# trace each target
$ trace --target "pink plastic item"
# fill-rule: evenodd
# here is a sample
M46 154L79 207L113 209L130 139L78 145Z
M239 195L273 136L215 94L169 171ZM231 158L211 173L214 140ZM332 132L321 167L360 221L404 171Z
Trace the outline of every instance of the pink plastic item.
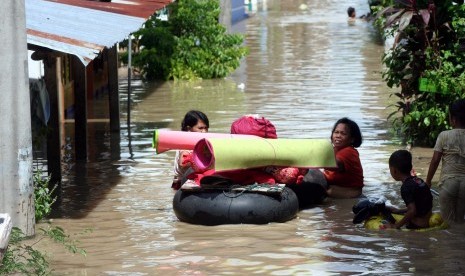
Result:
M215 133L207 132L209 133L193 132L176 131L166 130L160 130L156 129L153 134L153 141L152 145L155 150L157 154L170 150L193 150L196 143L202 139L207 138L257 138L257 136L251 135L233 134Z

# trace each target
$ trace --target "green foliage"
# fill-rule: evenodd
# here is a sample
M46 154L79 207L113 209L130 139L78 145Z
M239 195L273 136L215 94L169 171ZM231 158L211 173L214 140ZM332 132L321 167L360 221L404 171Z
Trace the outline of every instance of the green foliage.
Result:
M403 123L407 128L409 136L416 138L416 141L420 141L424 144L429 145L434 145L436 139L439 133L443 130L449 128L448 119L447 106L442 106L440 105L434 106L430 103L434 102L434 99L426 99L424 100L418 100L415 105L412 105L411 109L403 118ZM430 94L425 97L436 98L434 94ZM409 141L412 143L415 141Z
M134 65L142 72L146 79L192 79L201 78L205 79L225 77L239 67L241 59L249 52L243 45L243 36L238 34L227 34L225 27L218 23L220 11L218 0L178 0L167 7L170 12L169 21L161 21L154 16L146 23L144 28L135 33L136 38L136 44L140 47L140 51L134 54Z
M134 35L139 38L136 44L144 47L138 52L134 53L133 61L133 65L139 69L144 74L145 78L150 80L157 79L168 79L171 71L171 61L174 50L175 41L175 37L172 33L170 24L166 21L162 21L153 16L145 25L145 26Z
M390 7L394 4L394 0L369 0L370 12L371 14L375 16L375 20L373 22L374 27L378 30L381 35L385 38L390 35L392 35L392 31L389 31L385 29L386 18L386 14L389 14Z
M400 92L392 94L400 99L396 104L399 111L391 115L393 122L393 126L402 130L402 134L405 142L432 146L439 132L450 127L448 122L447 107L450 103L465 96L465 71L463 65L465 61L465 6L456 4L450 0L433 1L427 0L401 0L389 5L373 8L378 13L375 25L380 26L397 37L394 47L383 56L383 62L386 66L383 77L389 87L400 87ZM425 78L436 87L438 91L420 91L419 83L421 78Z
M76 246L77 242L66 235L63 229L55 226L47 229L41 228L37 238L33 241L24 235L24 233L18 228L14 227L10 235L10 240L7 251L6 251L0 267L0 275L20 273L22 275L51 275L52 272L49 267L48 256L35 248L44 238L48 238L53 241L63 245L72 253L79 253L85 256L86 252Z
M84 256L86 256L86 251L78 247L77 248L78 241L73 239L68 235L65 232L61 227L55 226L54 227L50 227L46 229L42 228L38 228L44 237L48 237L50 239L55 242L63 245L69 252L74 253L72 254L78 253ZM91 230L87 229L83 232L86 233L90 231Z
M34 241L25 235L19 228L13 227L10 237L9 244L0 267L0 275L20 273L22 275L51 275L47 255L39 250L35 249L38 243L42 241L46 238L64 246L69 252L83 254L85 257L86 251L77 247L78 242L65 233L63 228L56 226L47 228L39 228L39 233L37 233ZM49 185L50 177L44 176L42 170L38 169L33 173L35 208L36 221L40 221L47 217L52 212L52 205L56 199L53 195L56 186L49 190Z
M14 227L10 235L10 240L8 248L5 254L0 267L0 274L7 274L20 273L24 275L48 275L52 272L49 269L49 265L45 255L31 246L22 243L26 238L19 228Z
M465 97L465 72L464 68L465 58L465 5L453 5L447 10L451 16L451 25L453 30L457 30L453 34L452 38L446 46L441 49L436 53L432 47L429 47L426 52L428 57L424 76L435 83L441 93L451 95L446 99L452 101Z
M40 221L46 217L51 213L53 204L56 200L56 197L53 197L53 193L56 188L56 184L52 189L49 188L50 184L50 176L44 176L42 171L43 170L39 169L34 172L33 176L34 190L35 213L35 217L36 221Z

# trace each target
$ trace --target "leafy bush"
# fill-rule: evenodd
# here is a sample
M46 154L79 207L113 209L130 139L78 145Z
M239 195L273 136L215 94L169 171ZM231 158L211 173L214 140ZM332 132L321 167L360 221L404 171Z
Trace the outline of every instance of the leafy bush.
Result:
M77 241L70 238L61 227L40 228L39 238L35 241L31 241L30 237L26 237L22 231L18 228L14 227L10 235L10 241L0 267L0 275L13 274L21 273L21 275L51 275L52 272L49 266L48 258L46 254L34 248L35 246L45 238L48 238L53 241L64 245L70 252L84 255L87 253L76 246Z
M56 197L53 197L53 193L56 188L55 184L50 190L50 176L44 176L42 171L43 170L39 169L34 172L33 176L34 190L35 213L35 217L36 221L40 221L45 218L51 213L53 204L56 200Z
M392 114L394 127L399 128L402 132L405 142L432 146L439 132L450 127L448 121L447 108L450 103L465 96L465 76L463 65L465 58L465 7L450 0L433 1L429 0L398 0L390 6L374 9L378 11L376 24L395 34L396 38L394 47L383 56L383 62L386 66L383 77L389 87L401 87L401 92L392 94L400 99L396 104L398 111ZM435 90L420 90L420 80L426 81L434 86Z
M136 38L135 43L140 47L140 51L134 53L134 66L138 68L146 79L190 79L201 78L205 79L225 77L239 67L241 59L248 53L247 48L243 46L243 36L238 34L227 34L225 27L218 23L220 11L218 0L180 0L168 5L169 12L169 21L160 21L155 14L149 21L148 20L143 28L134 34Z
M48 259L46 254L34 248L39 243L46 238L63 245L69 252L75 253L86 254L85 250L78 248L76 244L79 242L71 238L60 226L50 226L47 228L39 228L39 232L34 242L30 237L26 237L24 233L17 227L13 227L10 237L9 244L0 266L0 275L21 273L23 275L50 275L52 271L50 269ZM34 184L35 211L36 221L40 221L47 217L52 211L52 205L56 199L52 194L56 187L49 189L49 183L50 177L44 177L40 169L35 171L33 176Z

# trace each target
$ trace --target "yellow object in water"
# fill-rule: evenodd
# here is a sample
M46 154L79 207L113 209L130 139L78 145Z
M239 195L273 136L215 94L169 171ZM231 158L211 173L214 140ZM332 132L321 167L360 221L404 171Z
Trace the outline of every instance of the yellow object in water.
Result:
M445 229L448 227L446 222L443 219L439 213L433 213L429 221L429 227L427 228L417 229L413 230L404 228L401 230L408 231L419 231L419 232L435 230ZM365 221L364 226L367 229L375 230L379 230L381 226L388 223L385 218L381 215L376 215L378 216L373 216L369 218ZM396 214L392 214L393 217L398 221L402 219L403 215Z

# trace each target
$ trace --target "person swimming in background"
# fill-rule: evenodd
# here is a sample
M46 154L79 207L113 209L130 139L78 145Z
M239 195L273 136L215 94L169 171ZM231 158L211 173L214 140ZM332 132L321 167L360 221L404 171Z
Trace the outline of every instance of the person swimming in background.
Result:
M348 17L352 19L355 19L356 17L356 12L354 7L349 7L347 10Z
M178 190L187 179L187 175L188 175L194 171L191 166L192 150L177 150L176 153L174 165L174 177L172 185L172 189ZM196 110L191 110L185 114L184 118L181 124L181 131L192 132L208 132L209 126L209 121L207 115L200 111Z
M350 6L347 10L348 19L348 23L351 25L355 23L357 19L362 19L366 21L368 21L371 19L371 15L369 14L365 15L365 14L357 18L356 13L356 12L355 8Z
M356 123L345 117L340 119L335 123L331 133L331 140L335 153L337 168L333 169L325 169L324 174L329 186L327 193L329 197L338 198L354 198L360 196L364 185L363 180L364 179L363 170L357 149L362 143L362 137L360 129Z
M351 24L355 23L356 19L356 12L354 7L350 7L347 9L348 19L348 23Z

